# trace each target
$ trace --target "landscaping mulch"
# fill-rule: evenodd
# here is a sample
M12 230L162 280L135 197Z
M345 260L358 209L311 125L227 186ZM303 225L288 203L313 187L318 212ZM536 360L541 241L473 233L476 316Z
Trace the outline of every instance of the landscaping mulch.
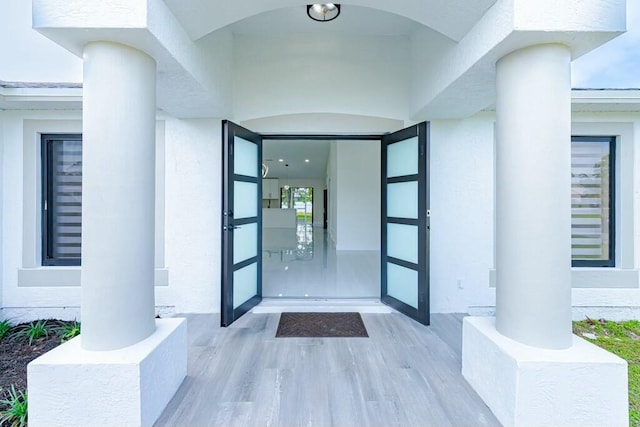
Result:
M27 391L27 364L41 355L60 345L61 341L61 336L50 326L49 336L35 339L29 344L26 338L11 337L11 333L0 340L0 400L7 398L11 385L15 386L16 391ZM54 320L49 325L59 325L65 322ZM25 324L13 326L12 330L17 330ZM0 411L7 409L0 405Z

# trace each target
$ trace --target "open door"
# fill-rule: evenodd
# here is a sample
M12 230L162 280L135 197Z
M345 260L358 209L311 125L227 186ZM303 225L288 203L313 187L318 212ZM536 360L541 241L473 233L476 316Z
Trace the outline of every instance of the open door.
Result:
M262 186L261 166L262 150L262 137L229 121L223 121L223 169L222 244L222 269L221 326L228 326L260 302L262 298L262 208L261 204Z
M382 170L381 261L381 301L425 325L429 324L429 161L429 124L425 122L382 137Z

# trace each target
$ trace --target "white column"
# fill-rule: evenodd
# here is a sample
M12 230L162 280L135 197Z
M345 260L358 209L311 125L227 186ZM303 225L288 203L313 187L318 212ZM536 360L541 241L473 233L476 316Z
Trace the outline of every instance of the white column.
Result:
M89 350L113 350L131 345L150 336L155 330L154 307L154 237L155 163L156 63L150 56L134 48L111 42L93 42L86 45L84 52L83 129L82 268L82 296L81 300L82 348Z
M557 43L524 48L507 55L497 62L496 143L496 273L497 280L496 327L501 334L525 344L550 349L568 348L572 345L571 322L571 273L570 148L571 116L570 49Z

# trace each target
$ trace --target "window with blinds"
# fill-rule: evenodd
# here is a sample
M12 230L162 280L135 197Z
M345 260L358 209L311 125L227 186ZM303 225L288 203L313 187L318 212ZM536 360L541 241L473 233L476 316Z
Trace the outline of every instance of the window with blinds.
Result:
M81 213L82 191L82 135L53 135L42 135L42 182L43 196L42 207L43 231L42 235L43 249L42 265L80 265L81 257Z
M572 266L611 267L615 266L614 245L614 214L615 198L614 194L615 160L615 137L597 137L575 136L572 139L572 148L571 152L572 162L571 174L572 196L571 202L572 238Z

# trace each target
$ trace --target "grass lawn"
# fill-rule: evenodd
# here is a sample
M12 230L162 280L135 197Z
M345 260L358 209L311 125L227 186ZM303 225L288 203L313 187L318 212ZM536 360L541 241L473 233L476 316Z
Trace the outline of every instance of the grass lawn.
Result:
M307 213L306 218L305 220L305 216L304 212L297 212L296 215L298 220L301 221L312 222L312 213Z
M640 427L640 321L634 320L623 322L614 322L602 320L587 319L583 321L573 323L573 330L575 334L619 356L628 362L629 398L629 425L633 427Z

